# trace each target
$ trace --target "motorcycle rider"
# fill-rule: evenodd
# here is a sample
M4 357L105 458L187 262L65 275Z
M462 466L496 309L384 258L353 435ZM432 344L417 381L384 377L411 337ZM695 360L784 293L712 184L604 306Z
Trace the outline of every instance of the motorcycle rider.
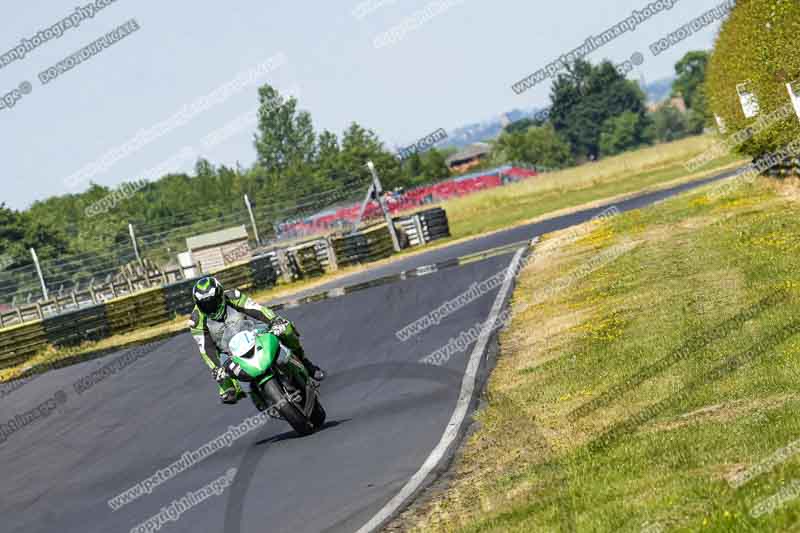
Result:
M218 384L221 401L226 404L235 404L240 399L246 396L238 382L230 377L220 363L220 353L226 350L227 346L221 346L226 327L242 320L252 319L270 326L274 321L281 321L287 324L286 332L279 337L280 341L300 359L311 377L317 381L322 381L326 374L308 359L299 341L299 334L293 324L280 317L268 308L258 304L245 294L236 289L225 291L221 283L211 275L202 278L195 284L192 294L195 306L189 321L190 331L198 345L201 355ZM250 393L257 410L263 411L267 407L259 395Z

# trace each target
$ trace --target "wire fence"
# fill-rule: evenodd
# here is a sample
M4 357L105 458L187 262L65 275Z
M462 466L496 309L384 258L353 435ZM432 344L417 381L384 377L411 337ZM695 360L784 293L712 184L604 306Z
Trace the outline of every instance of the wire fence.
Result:
M150 223L137 223L134 228L139 258L126 228L121 229L114 241L99 250L66 255L56 249L45 247L36 250L48 292L58 295L86 290L98 285L125 281L131 277L146 276L151 264L156 272L175 271L182 267L178 255L187 251L187 238L234 227L246 227L251 250L260 251L328 233L348 233L360 222L368 222L383 215L376 201L369 202L363 210L362 205L372 182L367 178L341 177L338 184L289 202L262 197L251 198L252 215L259 234L256 238L248 210L242 198L241 208L227 211L209 209L211 213L198 220L198 212L189 210L173 213L168 219ZM397 196L388 192L385 199L392 215L424 205L498 186L534 175L541 171L521 164L514 164L417 187ZM0 311L6 306L17 306L47 300L33 259L28 263L0 271ZM67 232L77 232L77 225L65 227Z
M179 266L177 255L186 251L186 238L238 226L245 226L250 240L255 248L276 245L283 241L299 237L296 232L281 230L327 209L333 209L338 205L359 200L366 194L370 182L362 178L345 180L333 187L307 195L295 201L272 201L268 198L255 198L253 216L259 231L260 243L256 241L248 211L242 199L241 209L217 215L207 216L198 221L191 221L198 213L191 211L174 213L169 220L135 225L135 233L141 260L159 266L162 270L173 269ZM93 285L107 283L119 277L126 267L141 269L134 249L132 239L128 237L108 246L104 250L64 255L54 248L42 247L36 251L48 292L59 293L84 290ZM45 299L39 276L32 258L29 263L0 271L0 303L10 306L34 303Z

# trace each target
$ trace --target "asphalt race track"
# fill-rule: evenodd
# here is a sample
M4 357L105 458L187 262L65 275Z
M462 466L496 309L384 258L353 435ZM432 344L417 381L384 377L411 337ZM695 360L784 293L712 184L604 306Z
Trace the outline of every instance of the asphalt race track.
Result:
M356 531L368 522L406 485L441 439L456 406L471 347L440 367L420 364L419 360L488 317L498 294L497 288L404 344L394 335L397 330L511 264L511 253L287 309L281 313L297 323L310 356L330 372L321 393L329 417L326 427L316 434L299 439L285 422L272 420L115 512L108 506L108 500L217 437L257 412L247 399L234 406L220 406L213 381L188 333L155 343L115 374L78 393L73 384L124 354L123 352L48 373L1 399L0 425L55 397L60 404L55 411L18 429L0 444L3 473L0 483L0 530L4 533L64 532L127 532L187 493L202 488L232 468L239 469L231 486L159 529L168 532L281 532ZM526 239L587 220L604 209L599 208L512 230L421 255L336 282L340 287ZM616 204L620 210L636 209L698 185L689 184ZM485 379L487 360L484 356L479 380Z
M126 532L188 492L199 489L232 468L240 469L232 486L160 529L164 531L209 532L279 532L354 531L367 522L407 481L438 442L456 403L466 354L454 357L443 367L418 364L418 360L488 315L497 289L416 338L403 343L396 338L395 331L468 288L473 281L486 279L509 265L509 255L288 310L285 314L299 324L309 353L330 371L322 394L329 421L324 431L299 439L285 422L271 421L139 499L112 513L107 500L218 436L256 411L247 399L234 407L220 405L210 376L187 333L158 344L157 349L79 395L72 384L118 355L53 371L6 397L0 410L2 423L63 391L67 399L59 410L9 436L0 449L3 471L0 504L3 532Z

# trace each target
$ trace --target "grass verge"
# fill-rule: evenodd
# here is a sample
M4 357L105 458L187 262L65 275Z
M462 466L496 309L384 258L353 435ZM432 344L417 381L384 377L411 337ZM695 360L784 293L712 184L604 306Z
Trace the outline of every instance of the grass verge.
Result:
M785 531L800 518L800 440L798 377L800 373L800 281L798 277L800 184L760 181L714 199L700 189L650 208L621 215L578 237L568 231L547 236L540 251L521 274L513 298L514 322L500 337L500 356L487 388L487 406L476 415L477 430L468 437L456 461L449 490L433 496L424 506L410 509L398 520L416 531L518 532L541 531ZM755 466L781 449L766 466Z

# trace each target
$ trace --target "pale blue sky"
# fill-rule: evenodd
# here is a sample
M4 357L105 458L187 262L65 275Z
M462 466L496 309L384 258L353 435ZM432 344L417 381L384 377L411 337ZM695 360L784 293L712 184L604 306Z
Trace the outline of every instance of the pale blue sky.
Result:
M339 133L353 120L376 131L390 145L409 143L439 128L449 129L490 118L510 109L547 105L549 82L516 96L510 85L631 14L649 3L643 0L590 1L586 0L451 0L453 6L390 46L376 49L372 40L433 0L384 0L385 5L360 20L350 13L364 0L319 2L241 0L237 2L118 0L91 19L0 70L0 96L29 80L34 89L11 109L0 110L3 174L0 201L20 210L36 200L69 192L65 178L145 129L169 118L186 105L278 53L284 52L289 62L262 79L280 88L291 88L300 95L300 105L311 112L318 130L326 128ZM204 149L200 139L257 105L256 85L252 85L120 161L94 178L95 182L114 187L173 157L186 171L192 165L174 156L187 146L216 163L250 165L254 159L251 130L242 131L212 149ZM718 23L655 58L647 49L650 43L718 4L721 0L679 0L675 6L589 56L592 62L607 58L619 63L638 50L647 59L630 77L652 80L672 75L674 63L688 50L711 48ZM9 4L0 23L0 54L91 0L42 0ZM133 17L142 29L43 87L36 75Z

